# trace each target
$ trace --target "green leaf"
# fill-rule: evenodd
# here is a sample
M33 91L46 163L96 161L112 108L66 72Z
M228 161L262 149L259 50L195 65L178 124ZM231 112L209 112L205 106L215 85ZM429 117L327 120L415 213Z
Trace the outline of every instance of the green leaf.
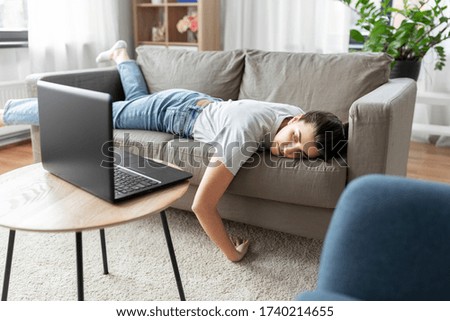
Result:
M439 22L443 24L448 22L449 20L449 18L444 16L442 16L439 18Z
M368 35L364 38L360 31L356 30L351 30L350 34L352 39L364 43L363 50L367 51L382 52L386 52L395 58L399 58L411 60L416 59L420 59L433 47L439 60L435 68L442 68L446 59L444 47L439 45L443 41L450 38L450 17L444 1L438 0L420 0L416 1L406 0L402 0L403 8L396 8L392 7L393 0L341 0L360 14L356 24L360 30L368 31ZM394 27L390 20L391 16L397 16L402 17L402 22Z
M443 54L444 52L444 48L441 46L435 46L434 48L439 54Z
M361 32L355 29L351 29L353 30L350 30L350 37L354 40L358 42L364 42L365 40L364 36L360 33Z

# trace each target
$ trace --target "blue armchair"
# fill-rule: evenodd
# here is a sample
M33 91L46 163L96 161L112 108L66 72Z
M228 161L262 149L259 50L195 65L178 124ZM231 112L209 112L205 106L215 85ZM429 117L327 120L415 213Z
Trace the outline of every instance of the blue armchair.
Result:
M337 205L325 239L320 265L317 290L300 294L297 298L301 300L331 300L450 300L450 185L382 175L368 175L355 180L346 188Z

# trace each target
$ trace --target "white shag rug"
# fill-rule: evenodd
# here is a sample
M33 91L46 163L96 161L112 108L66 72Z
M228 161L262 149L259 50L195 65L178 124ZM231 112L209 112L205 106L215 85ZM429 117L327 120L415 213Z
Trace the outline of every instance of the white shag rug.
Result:
M229 262L208 238L192 213L171 209L166 212L185 293L187 300L205 301L250 300L291 300L300 292L313 289L316 284L319 258L323 242L237 223L226 221L227 229L233 234L250 240L250 249L244 260L238 263ZM83 232L83 248L85 300L98 301L108 300L131 301L179 300L178 293L159 215L155 215L138 221L106 229L107 251L110 275L104 275L102 262L99 231ZM75 233L48 234L17 231L16 235L8 300L77 300L75 240ZM4 270L9 230L0 228L0 285L3 285Z

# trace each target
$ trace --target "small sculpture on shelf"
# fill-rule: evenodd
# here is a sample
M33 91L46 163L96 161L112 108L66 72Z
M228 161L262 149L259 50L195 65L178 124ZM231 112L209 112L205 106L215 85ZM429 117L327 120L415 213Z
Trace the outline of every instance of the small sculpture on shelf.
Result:
M195 42L197 41L198 23L198 17L196 12L191 13L193 14L186 15L181 19L178 22L176 26L179 33L189 32L188 33L188 41ZM189 36L192 36L192 40L189 39Z
M155 42L164 42L165 40L165 29L164 27L160 22L158 26L152 27L152 41Z

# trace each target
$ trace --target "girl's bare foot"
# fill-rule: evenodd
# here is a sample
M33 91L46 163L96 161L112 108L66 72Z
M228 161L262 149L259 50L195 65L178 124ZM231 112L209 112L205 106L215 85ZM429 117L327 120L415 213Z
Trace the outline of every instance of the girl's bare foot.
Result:
M247 252L249 247L249 242L248 240L244 240L240 238L232 236L230 236L230 239L233 244L235 247L237 252L237 256L234 258L230 258L231 261L236 262L237 262L243 259L243 258Z

